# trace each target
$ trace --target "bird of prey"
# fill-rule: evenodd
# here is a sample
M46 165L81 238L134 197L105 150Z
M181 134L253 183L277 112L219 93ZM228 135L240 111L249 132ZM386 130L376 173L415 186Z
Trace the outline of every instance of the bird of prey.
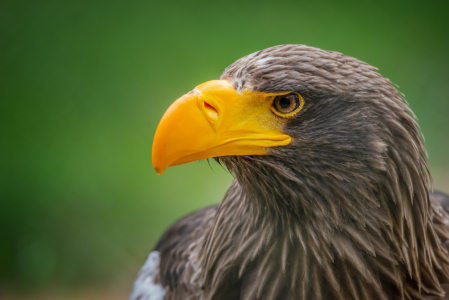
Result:
M168 167L212 157L226 167L235 177L220 204L204 208L184 217L172 225L162 236L138 275L130 300L222 300L237 299L252 300L341 299L448 299L449 283L449 197L439 193L432 193L427 155L416 119L402 95L388 79L380 75L374 67L357 59L338 53L301 45L281 45L259 51L244 57L227 67L219 79L203 83L174 102L161 119L155 134L152 152L153 166L159 175Z

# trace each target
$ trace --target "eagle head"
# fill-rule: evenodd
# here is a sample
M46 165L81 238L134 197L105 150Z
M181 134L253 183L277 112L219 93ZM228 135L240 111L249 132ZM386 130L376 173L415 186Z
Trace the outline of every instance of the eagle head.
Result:
M176 101L167 111L160 122L153 142L153 167L161 175L167 167L212 157L225 164L241 183L245 184L256 193L277 192L283 198L293 198L301 188L310 197L321 199L334 197L336 192L346 199L365 199L386 182L403 180L410 186L414 178L420 181L424 191L427 191L427 159L419 128L411 111L405 101L388 79L380 75L375 67L354 58L338 53L301 45L281 45L259 51L241 58L224 70L219 80L212 80L200 85ZM396 174L404 166L406 174Z

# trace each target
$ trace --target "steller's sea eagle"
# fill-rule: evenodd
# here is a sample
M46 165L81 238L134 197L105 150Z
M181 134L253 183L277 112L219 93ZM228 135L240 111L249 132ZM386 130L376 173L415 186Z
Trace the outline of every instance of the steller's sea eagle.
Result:
M152 158L155 171L161 175L167 167L212 157L226 167L235 177L221 203L195 212L179 220L164 233L138 275L130 300L215 300L378 299L444 299L449 289L449 197L438 193L429 193L431 183L426 152L415 116L391 82L376 72L376 68L354 58L337 53L301 45L279 45L245 56L226 68L220 79L203 83L173 103L161 119L154 137Z

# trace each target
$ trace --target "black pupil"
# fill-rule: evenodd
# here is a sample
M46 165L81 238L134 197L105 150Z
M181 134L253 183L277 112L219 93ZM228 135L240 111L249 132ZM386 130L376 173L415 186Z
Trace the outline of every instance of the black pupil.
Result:
M283 97L279 102L279 106L284 109L288 108L290 106L291 102L291 100L287 97Z

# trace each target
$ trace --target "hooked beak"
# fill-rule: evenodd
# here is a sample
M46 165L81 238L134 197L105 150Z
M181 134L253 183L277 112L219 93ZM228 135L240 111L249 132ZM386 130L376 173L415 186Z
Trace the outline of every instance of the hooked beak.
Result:
M271 102L266 100L274 94L246 90L240 93L235 90L227 80L214 80L203 83L177 100L171 105L163 116L156 130L152 150L152 157L153 167L160 176L168 167L213 157L237 155L269 155L265 148L288 145L291 141L291 137L281 132L282 124L270 110Z

